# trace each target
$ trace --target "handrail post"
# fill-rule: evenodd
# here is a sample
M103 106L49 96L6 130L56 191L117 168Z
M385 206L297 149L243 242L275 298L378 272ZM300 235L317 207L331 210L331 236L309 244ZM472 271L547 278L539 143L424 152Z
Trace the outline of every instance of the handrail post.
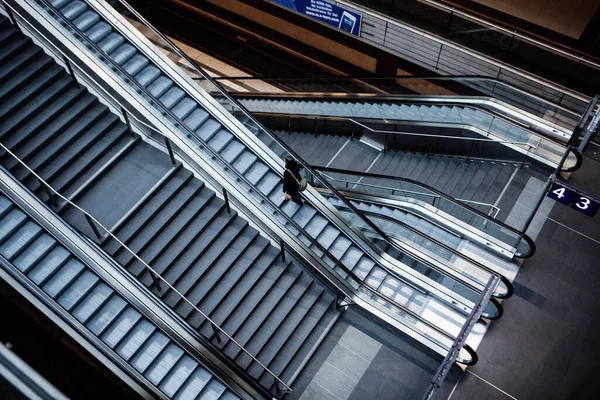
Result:
M439 62L443 48L443 43L442 45L441 43L440 48L437 59L436 60L435 68L437 71L439 63Z
M491 277L484 288L480 297L462 327L454 342L450 348L448 353L430 382L430 386L422 398L424 400L432 400L439 389L442 383L446 378L459 355L461 349L466 345L466 341L473 328L483 313L485 308L495 289L500 282L500 276L494 273Z
M11 22L14 26L17 31L21 33L22 33L21 29L16 20L16 19L13 14L10 6L3 0L2 1L2 3L6 11Z
M336 307L339 309L345 308L352 304L352 302L347 300L346 301L347 297L343 292L339 291L336 294Z
M123 114L126 125L131 136L135 136L134 132L133 132L128 114L124 107L121 107L122 114Z
M506 60L511 50L512 46L514 42L515 36L516 31L515 31L512 36L508 46L507 50L504 54L503 56L503 60Z
M475 142L473 141L472 140L471 145L468 152L466 162L469 163L470 161L471 153L473 149Z
M522 162L521 163L520 169L523 169L524 165L525 165L526 161L529 157L529 154L531 150L531 145L528 145L528 148L525 154Z
M356 124L352 123L351 134L351 141L354 140L354 135L355 125Z
M222 341L221 334L219 330L213 322L211 322L211 327L213 331L213 333L216 338L218 343L222 343Z
M553 174L549 176L538 198L534 207L530 213L521 230L522 233L525 234L537 212L543 201L554 180L560 173L565 162L573 147L572 145L568 145L566 150L556 168Z
M48 200L53 206L58 207L59 205L54 193L50 190L42 180L38 178L38 182L44 193L48 196Z
M291 117L292 119L291 115L288 115L288 134L291 135Z
M229 203L228 193L226 189L224 187L222 190L224 198L226 209L228 214L231 214L230 201Z
M77 88L81 87L80 86L79 82L77 80L73 70L70 62L66 56L64 56L63 59L64 63L65 62L68 73L70 74L74 83Z
M454 11L454 7L450 12L446 27L445 31L444 38L447 38L449 34L449 32L451 25Z
M387 132L384 136L384 146L383 153L385 154L387 152L388 146L388 136Z
M176 159L175 159L171 144L170 145L170 140L166 136L164 140L169 154L169 156L173 165L176 165Z
M152 268L146 268L146 270L152 280L152 282L149 287L151 290L154 285L160 292L162 289L162 288L160 284L160 280L158 276L155 272L150 269Z
M285 249L285 243L283 239L281 239L280 242L280 251L282 262L286 262Z
M84 216L91 227L94 233L98 239L101 239L102 237L99 231L92 218L86 213L84 213Z

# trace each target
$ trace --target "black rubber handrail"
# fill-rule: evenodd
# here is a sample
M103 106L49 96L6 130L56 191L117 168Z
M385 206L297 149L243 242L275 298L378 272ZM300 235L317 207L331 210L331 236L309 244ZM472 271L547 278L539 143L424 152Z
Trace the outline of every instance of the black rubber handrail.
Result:
M151 99L162 108L166 115L172 118L193 137L203 144L206 149L212 153L214 157L218 159L226 165L231 166L228 162L224 160L220 154L216 152L191 130L176 116L143 86L118 64L103 50L69 20L47 0L35 0L46 6L49 10L60 18L66 25L80 36L97 52L109 62L121 73L137 86L139 90ZM376 297L380 297L385 301L398 308L409 315L438 333L448 338L453 338L453 335L436 326L411 310L392 299L378 292L367 285L351 271L331 254L328 250L323 248L317 241L306 235L318 248L330 257L333 262L356 280L359 285L364 288ZM251 187L255 187L246 178L231 167L231 170L236 172L239 178ZM256 191L268 204L277 209L270 199L259 191ZM294 227L304 232L304 229L300 228L294 220L282 213ZM461 363L468 365L474 365L471 360L462 360ZM471 355L475 352L466 346L464 347ZM393 272L382 266L386 271L394 276L396 276ZM412 330L414 330L400 321L397 321ZM263 129L270 134L262 125L258 125ZM333 287L334 291L339 291L339 288ZM396 277L404 282L401 277ZM478 359L475 355L474 360ZM243 109L246 113L249 111ZM317 177L320 175L314 173ZM406 282L404 283L413 286ZM422 289L416 289L422 291Z
M505 294L501 294L495 293L493 297L503 299L510 298L514 292L514 287L511 281L503 275L480 263L464 255L455 249L454 249L434 238L433 238L408 224L393 217L366 210L363 212L367 215L373 215L401 226L406 229L420 236L425 238L438 246L460 258L464 259L481 269L491 274L498 275L508 290ZM356 200L360 202L365 200ZM388 207L392 207L394 206L386 205Z
M457 200L442 192L420 182L409 179L386 175L376 174L365 172L338 169L328 167L312 166L314 170L319 171L344 174L377 179L383 179L402 182L407 182L407 183L422 187L451 202L461 207L465 208L483 218L515 234L527 242L531 250L530 253L522 254L515 253L515 256L521 258L529 258L535 254L536 247L534 241L527 235L498 220L494 219L470 206Z
M574 147L571 147L570 152L575 155L576 159L576 164L570 167L564 167L564 165L561 169L562 172L573 172L579 169L581 166L583 162L583 156L581 152L578 148Z

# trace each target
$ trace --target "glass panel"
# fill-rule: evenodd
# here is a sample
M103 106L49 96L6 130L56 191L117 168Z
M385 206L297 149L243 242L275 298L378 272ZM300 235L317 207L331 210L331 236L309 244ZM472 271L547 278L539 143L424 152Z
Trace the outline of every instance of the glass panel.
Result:
M419 183L405 180L382 177L371 178L349 172L335 171L336 172L324 171L323 175L328 181L341 190L347 189L358 190L366 194L370 194L386 196L392 196L409 204L415 204L421 208L440 215L445 218L449 217L466 224L481 234L496 238L495 242L503 243L506 251L515 251L518 256L525 257L531 253L532 249L528 241L524 239L524 235L487 216L480 212L489 212L489 207L477 204L467 207L459 201L450 198Z

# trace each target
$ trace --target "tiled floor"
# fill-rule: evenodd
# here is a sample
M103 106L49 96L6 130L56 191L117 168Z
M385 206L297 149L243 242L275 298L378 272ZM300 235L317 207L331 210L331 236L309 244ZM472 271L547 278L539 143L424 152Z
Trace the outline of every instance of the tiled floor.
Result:
M600 214L592 219L560 204L555 204L545 222L537 239L537 253L533 258L525 260L515 283L515 295L503 303L505 313L502 319L492 324L478 351L481 362L460 377L456 390L450 397L438 397L439 399L464 400L496 399L545 400L597 399L600 391L600 301ZM584 166L569 179L569 183L596 196L600 196L600 163L587 157Z

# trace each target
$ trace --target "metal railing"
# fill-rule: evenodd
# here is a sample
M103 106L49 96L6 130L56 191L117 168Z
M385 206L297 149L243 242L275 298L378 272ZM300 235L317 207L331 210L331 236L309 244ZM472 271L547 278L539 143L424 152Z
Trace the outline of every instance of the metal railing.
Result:
M511 297L514 291L514 287L508 278L489 267L471 258L457 250L438 240L424 233L420 230L395 217L386 215L375 211L365 211L366 214L376 219L381 219L390 222L399 227L398 232L409 231L401 234L390 231L386 228L391 238L398 242L407 242L412 233L415 239L420 237L426 239L433 247L452 255L452 256L465 262L490 275L498 275L504 287L505 292L495 291L492 297L503 299ZM438 258L440 255L438 251L429 249L424 252L431 255L434 254L433 258ZM377 199L370 204L384 205L390 208L390 205L380 201L382 199ZM367 198L366 202L369 203L369 195L352 199L358 201L363 201ZM410 244L418 248L419 244ZM425 250L421 246L419 250ZM352 198L351 193L348 197Z
M409 310L404 306L385 296L366 285L349 271L344 272L355 280L351 287L359 293L368 293L371 298L380 299L369 303L375 304L378 309L381 309L381 302L388 304L393 309L402 310L403 315L409 318L409 322L405 322L397 317L402 315L390 314L390 307L384 307L382 311L404 326L413 331L418 335L436 344L436 346L442 346L438 339L433 338L432 333L443 337L450 338L454 336L442 330L438 327L423 319L418 315ZM411 319L416 321L420 324L421 328L426 327L430 329L430 333L425 333L417 330L409 324ZM332 259L336 265L345 269L347 268L333 257ZM472 358L463 360L464 363L469 363L469 360L475 360L477 356L469 356ZM466 349L470 353L474 353L471 349ZM220 155L213 153L218 159ZM134 118L136 116L129 115Z
M165 284L167 288L177 295L195 311L201 315L210 325L214 335L218 338L219 343L223 340L220 335L224 336L255 362L266 372L272 376L276 382L284 388L283 392L294 392L284 382L222 328L182 294L164 278L158 274L140 257L115 235L92 215L64 196L56 190L0 141L0 147L31 174L36 180L53 205L58 206L58 200L62 201L81 213L89 224L97 239L104 239L100 229L120 246L132 255L137 261L141 263L145 271L151 276L154 285ZM131 124L131 119L164 137L171 161L176 164L173 152L168 138L162 132L138 119L135 115L128 112L123 105L114 98L104 86L99 84L81 68L77 69L95 84L97 88L101 88L106 96L120 106L124 120L130 133L134 134ZM77 83L72 66L76 64L57 46L52 47L61 54L67 70ZM17 26L13 13L18 14L18 12L3 0L3 5L13 23ZM41 37L45 36L29 23L29 28L35 30ZM20 21L26 21L22 16Z
M377 143L384 152L390 149L424 152L429 155L434 154L445 155L464 158L468 161L475 159L503 162L510 162L525 165L527 160L533 160L554 168L564 153L565 146L558 142L531 132L527 139L538 141L533 144L529 142L497 139L491 136L501 137L503 133L493 129L494 121L508 121L497 117L492 118L486 130L468 123L404 120L397 120L391 121L380 115L381 123L387 125L392 124L428 128L457 129L465 129L486 137L481 138L412 132L389 131L375 129L351 117L339 116L327 116L312 114L299 114L279 113L275 111L257 112L253 115L265 117L287 118L288 123L276 129L292 131L291 120L297 120L314 121L314 126L308 129L314 129L314 134L326 133L318 131L317 121L340 121L352 124L352 128L348 133L352 138L360 136L354 132L354 125L383 138L383 143ZM504 159L497 155L493 156L488 155L473 156L475 146L480 143L506 146L523 155L513 159ZM569 169L573 171L579 168L581 163L577 154L573 151L569 156ZM399 142L399 147L390 142L402 136L416 138L425 138L426 142ZM453 146L443 142L447 140L458 142L470 142L470 146L464 148L460 147L456 148L454 153L448 151ZM485 154L491 153L491 147L482 145L479 151ZM497 153L504 155L505 151L500 148ZM304 132L307 128L303 127L299 130ZM435 151L434 146L442 149ZM376 145L370 140L366 141Z
M363 40L402 56L418 64L435 69L447 75L470 74L474 68L477 74L519 81L525 87L531 85L545 92L550 97L558 98L560 104L578 102L588 103L589 96L552 82L555 77L545 78L529 73L517 66L510 65L505 59L506 52L499 56L486 54L468 48L459 41L450 40L448 33L457 34L453 32L444 32L440 35L433 34L423 29L360 5L341 0L336 0L334 4L339 4L363 15L363 20L361 36ZM515 32L505 31L511 43L509 50L515 49L513 43L517 42L546 50L560 59L570 62L569 69L571 76L565 77L564 81L573 81L582 68L588 69L596 74L600 67L599 63L526 37ZM564 76L564 68L557 68L552 62L542 65L555 75L560 73ZM448 14L447 24L448 28L452 22L451 16L457 13L451 7L447 7L443 10ZM460 53L459 57L463 58L460 63L451 63L452 53ZM500 31L503 29L489 24L489 30ZM406 36L405 47L398 45ZM410 43L411 39L419 38L414 45ZM585 81L580 82L585 86Z
M547 50L577 60L583 60L581 61L600 68L600 60L594 58L594 57L577 50L573 50L567 46L562 45L558 46L546 43L548 39L544 38L545 41L540 40L518 32L520 28L516 26L511 26L511 30L499 25L491 22L485 19L471 14L459 8L461 7L453 4L452 6L433 0L415 0L422 3L429 4L437 8L442 9L454 14L465 17L480 24L515 38L529 42ZM586 55L590 60L585 59ZM564 50L565 47L569 50Z
M222 155L215 151L202 139L194 132L189 129L185 123L176 116L156 98L148 92L146 88L142 86L132 77L119 65L113 62L107 54L93 43L88 43L111 64L113 68L121 72L121 74L132 82L138 90L145 94L153 103L159 106L160 111L169 116L173 122L184 130L189 137L197 140L201 147L206 149L210 152L213 159L217 160L231 170L236 171L236 179L240 182L242 182L252 189L254 186L244 175L239 173L224 159ZM319 250L333 260L336 265L344 269L347 269L339 260L332 256L330 252L314 239L309 238ZM384 233L380 231L377 226L365 217L358 209L354 208L354 214L367 225L371 225L373 229L386 239ZM259 191L255 191L259 197L261 202L270 205L273 209L277 209L277 207L270 198ZM287 222L303 233L303 228L298 225L295 221L286 215ZM82 36L82 39L87 40L70 21L65 21L65 24L69 25L78 35ZM275 138L272 134L263 127L257 124L253 126L258 128ZM340 196L340 200L344 202L351 208L353 207L351 203L344 199ZM384 267L391 274L399 278L396 272L388 268ZM246 116L251 116L245 109L237 109ZM295 153L290 152L300 163L304 163ZM455 299L452 299L452 307L456 306ZM328 185L327 181L323 180L324 185ZM312 174L318 179L321 180L316 174ZM348 229L347 225L340 230ZM429 267L436 269L433 265ZM45 0L38 0L45 3ZM334 194L336 191L332 187ZM280 175L283 172L279 171ZM307 166L306 169L311 168ZM231 103L234 105L237 103ZM402 280L406 281L406 278ZM226 92L223 93L228 95ZM58 13L58 11L53 12Z
M408 90L423 95L439 95L464 94L466 88L474 89L477 93L481 92L492 95L496 98L514 106L521 108L540 117L553 117L570 129L581 115L581 110L574 110L566 105L562 105L509 83L493 77L465 75L441 76L413 76L399 75L397 76L322 76L298 77L259 77L229 76L214 77L214 81L240 83L256 81L264 82L275 85L281 85L294 91L314 93L301 84L316 84L318 90L333 93L340 90L344 93L362 94L366 93L382 95L381 90L391 94L396 93L400 89ZM263 93L255 89L251 90L244 85L244 90L239 94L254 93ZM204 79L196 77L192 79Z
M354 283L350 285L356 293L368 293L369 296L379 299L375 301L369 301L370 304L375 304L380 310L382 305L377 305L377 303L383 302L394 308L401 310L401 314L390 314L390 308L386 307L382 310L394 320L428 340L433 341L438 346L442 346L438 339L432 338L431 333L418 332L415 328L411 326L406 322L397 318L403 315L415 320L422 326L426 327L436 334L448 338L452 337L452 335L444 331L402 305L397 303L389 297L382 294L365 284L350 271L317 242L307 236L315 245L319 250L329 257L335 265L343 269L345 274L354 279ZM198 141L202 148L212 154L213 159L223 163L236 173L240 182L248 183L246 178L230 167L228 163L222 159L222 156L213 150L201 139L176 117L154 97L148 94L146 89L140 86L136 81L129 77L130 81L128 83L134 85L137 89L152 99L162 112L176 121L181 128L187 131L190 137ZM114 63L106 54L104 61L110 63L116 70L121 72L124 76L128 76L119 65ZM261 197L264 203L274 207L273 201L263 194L254 192ZM295 222L284 214L284 216L291 225L300 231L304 231ZM59 16L69 26L80 36L79 30L68 21ZM44 0L39 0L52 11L53 7ZM103 55L103 51L96 48L99 53ZM96 47L93 43L89 43L92 48ZM60 15L57 11L53 11L55 14ZM466 364L470 360L463 360ZM363 214L362 218L367 219ZM302 163L302 159L297 160ZM366 224L371 224L369 220ZM378 227L374 227L378 232Z
M102 232L113 240L122 248L128 252L141 264L145 271L151 277L152 281L150 288L155 285L160 291L163 284L173 293L174 293L184 302L191 306L193 310L199 314L209 323L214 335L219 343L223 343L222 335L260 366L263 370L272 376L277 383L285 388L282 392L287 392L291 393L294 391L288 386L276 375L207 315L198 308L195 304L190 301L165 279L160 275L140 257L106 227L93 216L56 190L24 162L7 148L3 143L0 143L0 148L8 154L24 168L36 179L43 191L49 198L50 203L56 206L60 206L59 201L65 202L62 207L67 205L80 212L89 224L97 239L102 241L103 237ZM130 274L130 272L124 269L126 273Z
M329 255L330 259L339 267L341 267L348 276L352 278L349 282L354 289L363 294L367 293L377 307L398 322L422 337L435 343L439 346L443 344L430 333L419 332L407 323L398 318L394 313L390 314L390 310L387 306L382 308L382 304L388 304L391 308L400 310L410 318L415 320L435 334L450 339L455 337L438 327L387 296L385 296L369 286L364 284L356 275L336 259L325 249L316 242L314 242L320 250ZM130 249L126 246L107 229L92 216L69 200L65 198L56 191L47 183L34 173L34 175L39 181L45 192L50 194L52 197L57 196L62 200L73 206L82 213L90 225L92 230L97 237L99 236L99 227L103 230L134 256L134 258L141 262L154 281L167 283L169 289L173 289L171 285L159 275ZM152 130L165 138L168 147L168 139L158 130L140 120L134 115L127 112L123 106L109 93L104 89L102 85L98 85L85 71L81 70L83 74L105 92L108 97L121 106L125 121L131 128L131 118L145 127ZM243 347L239 347L242 349L263 368L274 377L275 381L279 382L286 390L279 390L283 392L292 389L284 383L253 356L246 351ZM336 292L338 297L338 304L342 303L346 306L354 304L352 300L348 299L343 290L338 287ZM459 361L467 365L477 360L475 352L467 345L464 350L471 355L469 359L462 359ZM175 291L177 295L181 296L183 300L189 304L199 313L204 316L202 312L179 292ZM210 319L206 319L211 323L211 327L215 328L229 338L230 336ZM56 48L61 54L64 60L72 65L77 65L64 54L60 49ZM337 287L328 277L322 276L328 283ZM40 32L36 30L39 35L43 36ZM30 168L25 165L28 170L32 171ZM67 67L68 71L73 69ZM172 152L170 155L173 161ZM20 159L19 163L24 164ZM6 149L1 143L2 148ZM288 220L293 223L292 219Z

